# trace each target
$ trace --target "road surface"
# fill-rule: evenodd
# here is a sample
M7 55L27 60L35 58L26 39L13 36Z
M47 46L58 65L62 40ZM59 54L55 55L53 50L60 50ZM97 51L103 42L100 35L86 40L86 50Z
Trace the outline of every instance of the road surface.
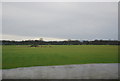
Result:
M2 70L2 78L5 79L118 79L119 75L118 77L118 63L110 63L108 64L87 64L71 65L67 65L51 66L43 66L27 67L22 68L10 69L6 69Z

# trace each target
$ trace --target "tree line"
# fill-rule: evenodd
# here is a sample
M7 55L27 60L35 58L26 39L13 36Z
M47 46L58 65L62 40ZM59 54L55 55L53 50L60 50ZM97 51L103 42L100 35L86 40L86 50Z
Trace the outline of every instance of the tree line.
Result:
M91 41L85 40L86 41L73 40L59 41L50 41L36 40L31 40L17 41L3 40L1 42L0 40L0 44L3 45L119 45L120 43L120 41L116 40L95 40Z

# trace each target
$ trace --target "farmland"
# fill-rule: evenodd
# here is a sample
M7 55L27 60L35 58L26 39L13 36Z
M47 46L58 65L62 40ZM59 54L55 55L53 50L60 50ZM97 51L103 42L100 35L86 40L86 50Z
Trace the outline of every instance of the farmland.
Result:
M3 69L7 69L21 67L41 66L56 65L61 65L78 64L82 64L99 63L117 63L118 61L118 46L114 45L52 45L48 46L43 45L43 47L31 47L28 45L3 45L2 48L2 60L3 62L2 67Z

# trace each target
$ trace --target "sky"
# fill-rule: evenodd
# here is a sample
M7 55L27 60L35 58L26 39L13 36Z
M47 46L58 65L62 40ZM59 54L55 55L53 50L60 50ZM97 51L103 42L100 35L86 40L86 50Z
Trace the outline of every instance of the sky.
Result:
M45 40L65 40L69 39L82 40L91 40L100 39L117 40L118 38L118 7L117 2L5 2L3 3L2 4L2 34L3 40L16 40L37 39L42 38Z

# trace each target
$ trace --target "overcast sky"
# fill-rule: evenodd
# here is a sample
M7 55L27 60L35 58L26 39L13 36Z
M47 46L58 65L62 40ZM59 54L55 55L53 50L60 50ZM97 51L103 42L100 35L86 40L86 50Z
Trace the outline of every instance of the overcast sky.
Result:
M46 40L59 40L72 39L85 40L104 39L108 39L117 40L118 38L118 7L117 2L95 2L69 2L12 2L8 3L6 2L2 4L3 13L2 26L3 39L17 40L32 39L38 39L42 37L43 38Z

